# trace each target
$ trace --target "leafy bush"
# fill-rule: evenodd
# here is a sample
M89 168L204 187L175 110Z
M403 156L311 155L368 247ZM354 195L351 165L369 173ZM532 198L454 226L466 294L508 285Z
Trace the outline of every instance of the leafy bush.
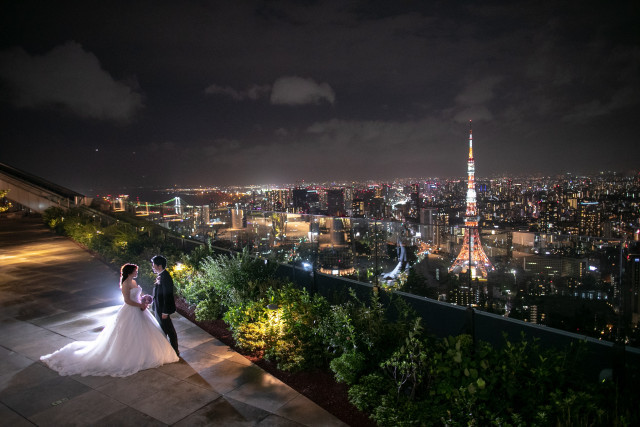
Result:
M361 372L363 372L366 367L366 360L364 354L355 350L344 353L340 356L331 360L330 367L334 374L337 381L351 385L356 383Z
M5 199L6 195L10 192L10 190L6 190L0 189L0 213L5 212L11 208L12 206L11 202Z
M263 350L265 359L275 361L282 370L298 370L322 365L324 358L322 351L322 340L315 333L315 327L328 311L328 304L325 299L317 295L312 296L304 289L300 290L289 284L279 289L271 288L264 299L247 303L241 306L231 306L224 316L224 320L229 324L237 344L241 347L251 351Z
M615 386L609 383L599 384L589 382L577 375L573 368L580 364L580 347L563 350L541 349L536 340L528 341L523 337L517 342L506 341L504 346L497 349L485 343L476 343L467 335L438 339L420 337L421 326L416 322L402 345L386 360L380 364L380 369L361 377L359 382L349 389L349 400L360 409L368 412L380 426L406 425L630 425L629 420L637 420L637 415L617 412L609 396L615 393ZM380 380L384 373L386 379L383 387Z
M439 420L446 419L448 423L461 423L461 424L490 422L493 414L489 411L488 415L490 419L486 421L484 407L479 408L477 404L493 399L487 386L487 377L491 375L489 359L494 349L487 344L480 342L475 345L471 336L465 334L434 341L431 365L431 383L427 391L429 404L433 405L432 416Z
M591 393L583 391L577 392L571 389L562 392L558 390L550 393L551 404L548 407L550 413L559 425L608 425L605 410L601 408L601 404Z
M91 247L93 239L97 236L97 227L91 223L85 223L78 217L68 217L64 223L65 234L77 242L87 247Z
M394 392L394 385L388 377L381 372L376 371L361 377L359 383L349 388L348 395L350 402L358 409L364 412L370 413L376 408L381 406L382 397Z
M199 270L195 270L188 266L181 271L176 271L176 268L172 269L172 274L177 291L187 302L193 305L200 305L211 304L214 295L209 296L208 293L211 287L205 275ZM197 320L212 320L220 317L220 302L216 300L215 311L219 314L214 314L203 317L197 316Z
M182 257L182 262L171 267L170 272L173 278L177 293L184 298L186 302L192 305L197 305L200 300L205 299L207 286L204 277L201 273L201 262L208 258L214 257L215 253L209 242L209 244L197 247L190 253Z
M351 301L344 304L331 306L329 315L322 320L318 332L321 336L327 347L328 351L333 353L337 356L347 353L355 351L360 347L365 347L361 342L357 341L357 331L352 314L355 310L354 304Z
M181 263L177 263L167 267L173 279L176 293L183 297L188 304L196 305L198 301L197 295L191 292L196 275L197 277L196 271L193 266Z
M224 321L228 324L237 346L251 352L262 351L266 348L267 338L266 336L277 331L275 326L276 320L274 313L270 316L270 311L267 307L265 300L247 302L244 306L232 306L224 315Z
M231 307L243 306L248 302L262 298L270 287L279 287L279 282L274 279L276 265L253 257L246 249L242 252L231 256L220 255L216 256L208 256L200 261L198 273L192 277L192 284L186 287L187 294L192 298L199 300L198 320L212 320L219 317Z
M371 414L371 418L376 421L378 425L383 427L408 426L444 425L448 426L457 424L452 424L440 422L432 417L432 408L423 402L413 401L404 397L397 399L390 394L382 396L380 405L374 408Z
M195 270L199 269L201 262L205 259L209 257L213 257L217 254L210 239L205 245L199 246L194 249L188 254L184 258L184 264L190 267Z
M321 366L325 363L326 359L323 349L322 337L317 334L317 327L329 311L329 305L326 299L319 295L311 295L304 289L299 289L290 284L280 289L270 288L266 294L271 304L278 304L278 310L282 310L281 318L283 323L283 334L271 348L275 350L273 354L268 347L265 356L274 358L284 370L297 370Z
M359 377L376 369L380 363L394 350L402 339L407 328L407 320L410 316L406 309L400 316L398 321L393 322L388 320L388 312L391 307L383 304L378 294L372 294L369 304L359 300L351 289L351 298L343 304L332 306L328 315L321 321L318 331L326 349L334 358L330 366L338 380L351 384L356 383Z
M61 235L64 234L64 226L63 222L64 220L65 212L62 208L56 207L50 207L45 210L42 217L45 224L57 233Z
M410 400L415 399L416 391L420 386L428 387L430 382L429 374L428 355L421 337L422 328L420 324L421 320L419 317L415 322L412 330L402 346L393 353L390 358L381 364L381 367L385 369L392 379L396 386L396 391L398 398L403 391L407 390Z

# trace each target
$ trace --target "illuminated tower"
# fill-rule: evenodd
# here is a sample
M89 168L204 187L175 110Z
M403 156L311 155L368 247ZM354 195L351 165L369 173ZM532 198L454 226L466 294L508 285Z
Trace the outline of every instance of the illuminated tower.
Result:
M478 216L476 202L476 195L474 175L475 175L475 164L473 156L472 141L472 132L470 127L469 138L468 179L466 202L467 202L465 221L465 231L463 245L456 259L449 269L449 272L466 272L470 266L472 276L486 278L489 270L494 269L483 249L481 244L478 226Z

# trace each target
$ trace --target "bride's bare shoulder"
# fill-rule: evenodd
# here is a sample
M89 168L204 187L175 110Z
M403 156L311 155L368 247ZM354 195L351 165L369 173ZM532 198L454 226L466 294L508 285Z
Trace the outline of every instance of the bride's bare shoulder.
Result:
M133 281L129 282L126 282L122 284L121 288L123 293L128 293L133 289L137 287L136 283Z

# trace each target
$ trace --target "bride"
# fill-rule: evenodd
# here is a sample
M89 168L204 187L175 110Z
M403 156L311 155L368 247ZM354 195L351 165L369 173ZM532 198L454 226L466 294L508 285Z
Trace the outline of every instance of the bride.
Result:
M104 376L124 377L145 369L153 368L168 363L177 362L179 358L160 328L155 317L146 309L148 305L141 301L141 289L134 280L137 276L138 268L136 264L124 264L121 269L121 278L120 285L125 303L106 325L95 341L77 341L69 344L53 353L40 357L41 361L61 375Z

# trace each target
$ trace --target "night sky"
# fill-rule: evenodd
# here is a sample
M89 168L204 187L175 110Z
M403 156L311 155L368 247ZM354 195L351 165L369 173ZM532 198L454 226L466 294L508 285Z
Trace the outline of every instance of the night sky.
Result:
M578 173L603 171L632 172L640 167L640 2L636 1L290 1L40 1L3 1L0 8L0 161L85 194L128 186L210 186L422 177L465 177L469 123L472 119L477 176Z

